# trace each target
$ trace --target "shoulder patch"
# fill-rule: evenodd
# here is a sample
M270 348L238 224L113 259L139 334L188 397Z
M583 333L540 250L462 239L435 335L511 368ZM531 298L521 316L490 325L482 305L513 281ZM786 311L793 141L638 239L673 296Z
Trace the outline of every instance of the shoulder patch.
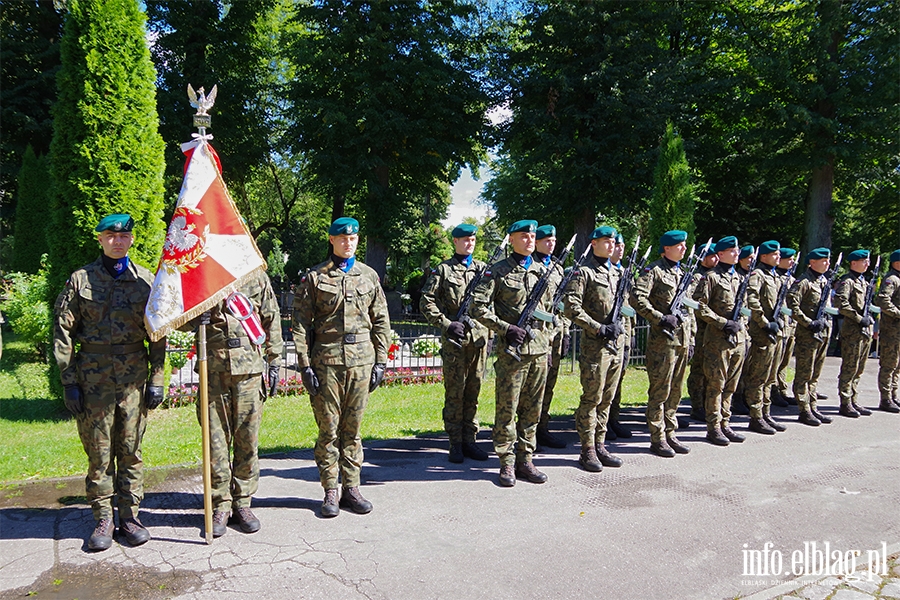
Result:
M492 271L489 269L485 270L483 277L491 277L492 275Z

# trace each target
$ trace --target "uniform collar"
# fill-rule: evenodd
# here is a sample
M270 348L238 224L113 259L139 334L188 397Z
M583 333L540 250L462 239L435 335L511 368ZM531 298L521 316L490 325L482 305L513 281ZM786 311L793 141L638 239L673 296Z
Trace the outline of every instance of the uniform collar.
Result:
M510 256L511 260L516 264L526 269L528 269L534 261L533 260L532 255L524 256L514 252Z
M342 258L335 255L332 255L331 259L336 269L340 270L345 273L349 272L355 264L355 255L348 258Z
M545 266L549 266L551 258L552 256L535 251L532 255L535 261L541 263Z
M473 255L466 255L454 254L454 259L456 259L458 263L467 267L471 266L473 261Z

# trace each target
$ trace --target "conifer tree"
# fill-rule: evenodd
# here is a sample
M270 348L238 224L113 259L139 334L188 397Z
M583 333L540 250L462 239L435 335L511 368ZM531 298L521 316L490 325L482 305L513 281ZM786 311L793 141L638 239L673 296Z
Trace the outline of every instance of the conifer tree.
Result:
M688 249L694 242L694 230L695 189L690 180L690 172L681 136L675 131L672 123L668 121L665 133L661 140L659 155L654 173L654 187L650 205L648 241L652 244L656 244L662 235L668 230L682 230L688 232Z
M45 232L47 216L46 209L50 195L48 186L49 172L46 157L36 155L30 143L26 148L18 176L16 214L15 223L12 270L36 275L41 266L41 255L47 251Z

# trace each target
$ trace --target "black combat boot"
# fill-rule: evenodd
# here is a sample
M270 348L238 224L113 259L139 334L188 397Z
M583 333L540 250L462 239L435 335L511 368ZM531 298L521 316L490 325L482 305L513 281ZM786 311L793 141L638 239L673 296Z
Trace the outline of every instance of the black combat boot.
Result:
M475 442L462 442L462 454L467 457L477 461L486 461L489 457L485 451L478 447Z
M225 511L215 511L213 515L213 525L212 529L213 537L216 538L223 536L227 530L227 524L229 517L229 512Z
M841 403L839 410L839 414L846 417L853 418L860 418L860 414L853 406L850 400Z
M893 413L900 413L900 408L891 401L883 398L879 405L878 409L886 412Z
M547 475L537 470L532 461L521 463L517 462L515 466L515 474L517 478L524 479L533 483L541 484L547 481Z
M578 461L580 466L586 471L591 472L601 472L603 467L603 466L598 458L595 448L589 444L582 446L581 453Z
M325 497L321 506L320 514L324 518L330 518L338 516L340 512L338 501L338 488L333 488L325 490Z
M769 407L763 407L763 420L772 428L777 432L781 432L786 431L786 426L775 420L771 415Z
M810 411L814 417L824 424L828 424L832 423L833 419L823 414L817 410L817 405L814 403L810 403Z
M88 549L96 551L101 551L109 549L112 544L112 536L114 527L112 519L104 518L98 521L94 530L88 541Z
M675 456L675 452L665 439L658 442L651 442L650 447L651 452L661 457L670 458Z
M667 436L667 443L672 450L677 454L688 454L690 451L690 449L679 441L674 435L669 435L671 436Z
M729 424L723 422L721 429L723 435L731 442L736 443L740 443L746 440L745 436L734 431L730 428Z
M561 449L566 447L566 443L551 433L548 429L539 427L537 431L537 443L542 446L549 448Z
M124 535L126 539L131 546L138 546L143 544L150 540L151 536L149 532L138 519L133 517L122 519L120 515L120 534Z
M789 406L787 401L782 395L776 386L772 385L770 389L770 393L771 405L779 407L784 408Z
M729 439L723 435L721 428L718 425L713 428L708 430L706 437L706 440L715 445L724 447L729 445L730 443Z
M746 404L744 395L735 393L732 397L732 402L731 409L733 414L744 415L749 415L750 413L749 407Z
M809 409L804 407L800 411L798 421L803 424L818 427L822 423L811 413Z
M748 425L748 430L754 432L766 435L773 435L776 433L776 429L769 424L764 418L751 418Z
M855 411L862 416L868 416L872 414L872 411L858 404L855 399L851 399L851 405Z
M822 393L816 392L815 396L817 400L824 400L828 399L828 396L827 395Z
M249 507L241 507L231 514L236 521L241 530L245 533L254 533L260 530L261 525L259 520L253 513Z
M609 437L609 431L613 431L618 438L626 439L632 437L632 433L629 428L621 424L621 422L617 420L610 420L608 423L607 437Z
M344 508L348 508L358 514L366 514L372 511L373 507L372 503L365 499L361 494L358 487L345 487L342 492L339 505Z
M464 463L464 455L461 443L455 443L451 442L449 448L448 461L452 463Z
M610 453L605 447L604 443L598 443L595 448L597 456L601 464L606 467L620 467L623 463L622 459Z
M500 469L499 478L499 482L501 486L506 487L511 487L515 486L516 482L514 471L514 467L511 465L502 465Z

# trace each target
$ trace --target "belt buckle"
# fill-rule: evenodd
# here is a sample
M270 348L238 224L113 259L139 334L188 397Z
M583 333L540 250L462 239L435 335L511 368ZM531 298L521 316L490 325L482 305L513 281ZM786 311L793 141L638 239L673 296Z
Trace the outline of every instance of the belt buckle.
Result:
M239 338L229 338L226 343L227 347L232 349L241 347L241 339Z
M344 334L344 343L353 344L357 343L356 342L356 334L354 333Z

